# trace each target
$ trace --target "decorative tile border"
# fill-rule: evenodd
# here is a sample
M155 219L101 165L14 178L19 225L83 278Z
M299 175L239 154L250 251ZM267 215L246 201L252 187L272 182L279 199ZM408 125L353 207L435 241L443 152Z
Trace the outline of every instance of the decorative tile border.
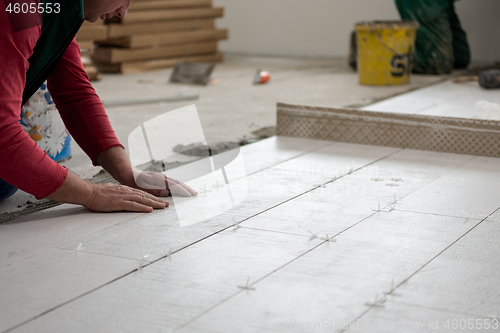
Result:
M402 114L344 109L307 106L278 103L277 108L277 135L363 144L455 153L483 156L500 157L500 121Z

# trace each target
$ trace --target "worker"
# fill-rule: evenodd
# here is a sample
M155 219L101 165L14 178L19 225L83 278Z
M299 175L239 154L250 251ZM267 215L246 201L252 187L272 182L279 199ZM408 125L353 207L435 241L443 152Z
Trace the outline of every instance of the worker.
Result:
M25 4L0 0L0 185L9 184L8 194L15 187L32 194L38 199L46 198L61 202L82 205L93 211L105 212L112 211L129 211L148 212L168 206L168 202L157 197L172 194L187 196L197 195L196 191L184 184L159 173L141 172L133 168L122 146L116 137L100 100L90 83L82 65L79 47L74 38L84 20L92 22L114 16L125 17L132 0L66 0L62 2L40 2L32 0L26 0ZM46 79L50 93L69 132L95 165L100 165L121 184L91 184L50 159L26 133L20 123L20 108Z
M413 62L413 72L427 74L448 74L454 69L460 69L467 68L470 62L470 50L466 34L461 25L458 17L455 11L454 4L455 0L395 0L399 12L403 20L410 20L417 21L421 27L417 32Z

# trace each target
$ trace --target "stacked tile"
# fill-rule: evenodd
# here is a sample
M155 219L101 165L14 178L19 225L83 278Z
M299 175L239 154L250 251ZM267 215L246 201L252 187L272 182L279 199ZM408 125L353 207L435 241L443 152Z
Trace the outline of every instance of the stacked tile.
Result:
M107 39L95 41L98 45L93 54L92 59L102 72L131 73L170 67L174 66L177 61L220 62L223 58L222 53L217 51L217 42L227 38L227 29L216 29L215 24L215 19L223 16L223 7L212 7L212 0L135 0L130 6L127 16L123 18L114 18L106 20L107 34Z
M82 62L90 80L93 81L100 80L101 76L98 69L92 64L91 58L94 48L94 44L95 40L101 40L107 38L107 27L104 25L102 20L98 20L98 22L92 23L85 21L79 31L77 35L77 42L80 47L82 55Z

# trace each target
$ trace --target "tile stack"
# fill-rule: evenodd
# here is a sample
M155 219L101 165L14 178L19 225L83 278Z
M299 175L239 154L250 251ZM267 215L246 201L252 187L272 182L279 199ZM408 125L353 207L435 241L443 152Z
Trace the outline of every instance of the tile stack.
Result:
M99 70L92 64L91 57L95 47L94 42L98 40L106 39L107 35L107 28L102 20L98 20L97 22L92 23L85 21L79 31L77 35L77 42L80 47L82 55L82 62L90 80L93 81L100 80L101 76Z
M228 34L227 29L215 29L215 18L223 17L223 7L212 7L212 0L135 0L131 5L126 17L122 18L115 17L106 21L107 35L105 39L96 40L97 46L92 56L93 61L102 72L131 73L163 68L173 67L177 61L221 62L223 57L222 53L217 51L217 44L218 40L226 39Z

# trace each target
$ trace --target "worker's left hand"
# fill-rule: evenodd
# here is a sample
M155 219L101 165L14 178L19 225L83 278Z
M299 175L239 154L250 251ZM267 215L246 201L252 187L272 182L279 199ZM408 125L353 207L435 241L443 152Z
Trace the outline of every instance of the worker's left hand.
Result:
M134 168L134 175L135 183L133 187L143 190L156 196L164 197L170 195L170 194L188 197L197 195L198 193L193 189L187 185L175 179L166 176L160 173L148 171L141 171Z

